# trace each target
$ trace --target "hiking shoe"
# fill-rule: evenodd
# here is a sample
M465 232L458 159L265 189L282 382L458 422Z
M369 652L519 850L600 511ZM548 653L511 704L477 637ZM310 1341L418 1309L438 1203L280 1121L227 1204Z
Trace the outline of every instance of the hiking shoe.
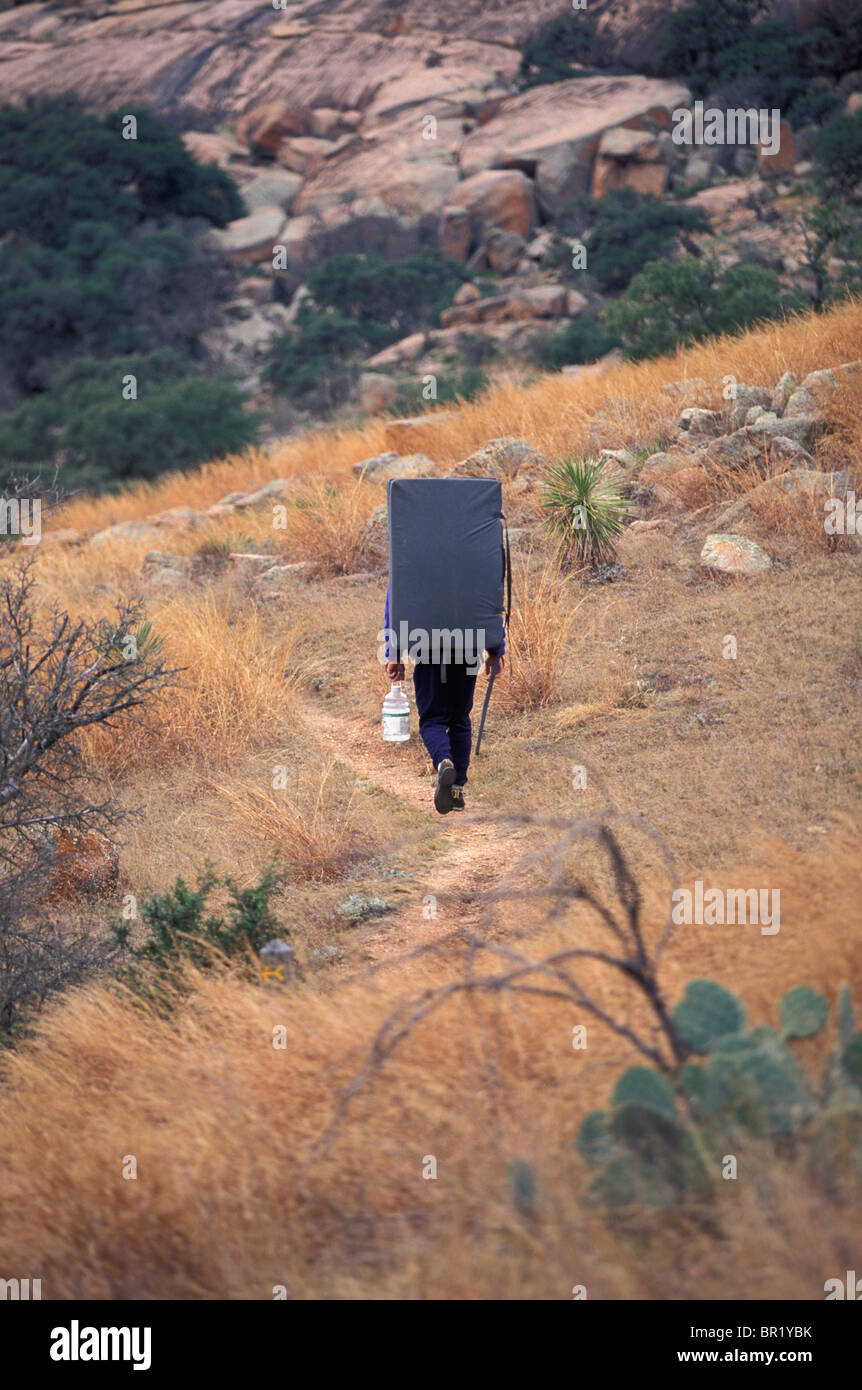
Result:
M448 814L453 808L453 799L451 790L455 777L454 765L450 759L442 759L437 770L437 778L434 796L434 805L439 814Z
M453 786L452 791L452 810L457 811L461 811L465 810L464 791L464 786Z

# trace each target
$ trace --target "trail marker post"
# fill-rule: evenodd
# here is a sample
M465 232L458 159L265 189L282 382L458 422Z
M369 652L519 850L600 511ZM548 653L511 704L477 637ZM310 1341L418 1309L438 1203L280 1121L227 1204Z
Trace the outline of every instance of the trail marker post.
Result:
M261 964L261 971L264 981L271 984L286 984L290 982L295 968L295 957L293 949L289 944L279 939L273 939L262 947L259 953L259 957Z

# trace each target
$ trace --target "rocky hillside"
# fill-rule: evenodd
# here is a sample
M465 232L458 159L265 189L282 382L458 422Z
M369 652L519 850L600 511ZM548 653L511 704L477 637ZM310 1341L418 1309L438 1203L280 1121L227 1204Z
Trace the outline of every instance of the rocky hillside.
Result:
M502 96L518 70L521 46L539 24L572 9L558 0L441 2L430 8L418 0L285 0L277 7L265 7L248 0L221 0L206 7L198 0L167 4L144 0L85 0L76 4L11 5L5 0L0 9L12 9L0 26L5 92L11 97L73 89L94 103L108 105L133 99L162 107L177 105L231 122L256 104L280 100L314 108L356 109L373 114L389 113L419 101L434 103L469 93L497 91ZM634 0L624 10L612 0L593 0L589 7L601 37L600 56L603 61L640 65L668 7L656 0Z
M590 3L588 14L559 3L437 5L377 3L287 3L274 11L245 0L162 4L139 0L79 4L17 4L0 15L0 69L7 101L72 90L98 112L144 104L178 122L192 156L227 170L239 186L247 212L209 240L244 277L203 346L217 367L233 373L257 406L273 407L260 375L274 337L290 331L306 295L305 281L315 266L340 253L375 253L394 260L434 247L463 267L466 282L437 325L416 331L355 363L349 407L372 413L388 407L430 377L452 376L450 394L466 388L456 369L472 362L474 383L511 368L582 363L602 355L613 342L593 328L609 293L587 266L573 274L570 248L595 229L595 205L614 195L650 196L703 215L702 231L684 237L671 227L661 255L714 253L722 270L742 263L773 270L786 294L809 291L800 223L818 125L814 119L782 120L777 151L756 144L680 145L672 137L673 114L691 106L695 92L681 76L656 76L668 6L653 0ZM800 0L766 8L804 37L835 10L832 0ZM839 80L823 78L834 111L859 109L862 75L851 72ZM559 337L577 319L588 322L586 336ZM291 428L297 418L288 412L271 433Z
M16 1025L0 1085L1 1244L11 1270L38 1270L45 1298L161 1299L402 1298L570 1299L574 1278L596 1299L816 1299L847 1262L847 1232L860 1227L858 1098L845 1088L842 1110L827 1090L849 981L858 1002L862 957L857 884L859 784L847 731L859 726L858 595L862 305L850 304L606 372L495 387L457 412L320 432L97 498L79 496L53 518L31 559L38 613L69 612L106 630L117 592L144 592L148 642L179 678L132 718L84 743L86 789L116 810L108 841L67 836L18 936L20 891L0 931L0 1017ZM464 816L435 816L428 762L416 735L399 746L380 739L380 707L387 684L377 653L387 574L379 543L386 475L432 471L500 476L511 529L515 587L507 666L496 686ZM616 931L634 882L661 995L676 1019L694 981L723 994L752 1031L730 1041L750 1080L781 1042L786 997L822 998L832 1060L807 1048L794 1063L801 1092L751 1083L752 1136L724 1129L694 1208L683 1167L658 1204L629 1183L609 1210L585 1126L648 1072L638 1040L663 1045L626 953L615 971ZM615 561L592 571L564 567L543 522L546 469L568 452L603 454L634 518L620 535ZM669 934L668 906L692 888L780 904L780 921L700 916ZM249 955L274 937L290 945L302 979L251 974ZM152 942L169 968L137 1003L128 980ZM616 887L596 832L606 825L618 836L633 877ZM205 863L243 889L228 924L220 882L198 877ZM541 982L532 994L499 988L509 961ZM258 878L274 849L288 868L283 882ZM572 1047L586 1004L593 999L587 1052ZM791 1149L785 1095L804 1096ZM209 930L234 965L212 972ZM739 1180L726 1182L720 1159L739 1148ZM427 1154L440 1161L439 1183L420 1177ZM712 1070L731 1047L686 1063ZM24 636L40 667L37 625ZM42 814L56 816L54 778ZM398 1054L380 1055L397 1028ZM134 1189L120 1171L134 1157Z
M385 113L423 101L432 103L477 91L506 93L527 38L544 22L573 10L560 0L442 0L430 8L420 0L286 0L270 8L245 0L221 0L205 7L200 0L164 4L156 0L83 0L69 4L15 4L13 0L0 0L0 10L10 10L0 25L0 50L6 95L13 99L35 92L77 91L93 103L106 106L133 99L162 107L177 105L231 122L258 103L282 100L307 106ZM590 0L588 12L595 35L589 56L600 65L642 68L652 57L664 17L683 0L657 0ZM803 29L815 25L824 11L846 8L844 0L776 0L763 8L791 19ZM584 13L575 13L573 23L584 22Z

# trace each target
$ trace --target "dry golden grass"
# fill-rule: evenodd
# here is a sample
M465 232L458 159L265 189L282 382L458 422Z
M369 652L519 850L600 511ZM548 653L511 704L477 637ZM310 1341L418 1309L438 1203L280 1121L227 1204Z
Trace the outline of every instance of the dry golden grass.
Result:
M636 1239L614 1231L584 1201L586 1174L573 1142L584 1113L607 1102L615 1077L633 1054L599 1024L590 1022L587 1052L572 1051L571 1025L584 1021L570 1005L530 996L453 999L407 1034L395 1054L355 1095L326 1144L321 1145L346 1086L367 1057L378 1028L393 1006L459 974L462 961L454 949L326 990L298 985L288 995L250 984L235 974L191 975L192 997L169 1020L138 1008L123 994L101 988L76 992L41 1022L38 1038L4 1059L0 1115L0 1166L5 1175L0 1240L9 1267L40 1272L44 1298L270 1298L279 1284L294 1298L570 1298L573 1284L586 1284L590 1298L819 1298L825 1279L848 1267L860 1206L830 1206L813 1185L803 1162L782 1164L746 1150L737 1182L720 1184L715 1206L718 1241L692 1219L644 1216ZM850 826L816 857L788 856L785 846L727 872L726 881L782 884L782 935L775 940L737 928L731 965L725 937L709 927L680 930L664 964L668 998L677 999L687 978L708 975L739 987L752 1022L774 1021L781 992L802 980L825 991L833 1007L840 978L858 979L862 957L854 932L856 834ZM570 921L527 936L521 907L502 905L499 928L535 958L557 945L563 930L593 933L578 907ZM506 1185L506 1163L516 1154L533 1164L539 1193L535 1219L518 1216ZM602 1001L636 1024L640 1016L621 985L594 964L590 978ZM821 943L837 921L845 926L826 961ZM421 1178L427 1155L437 1158L437 1180ZM134 1181L121 1176L131 1154L138 1165Z
M568 662L573 639L587 597L577 591L575 577L564 572L559 554L553 549L540 548L513 557L513 589L517 596L517 609L507 635L507 670L499 688L499 707L506 711L524 711L543 707L558 698L561 676Z
M111 731L96 726L87 736L87 749L93 768L116 777L126 775L142 765L156 767L174 759L188 760L206 768L227 767L244 750L276 744L292 706L292 698L304 671L299 656L301 627L297 624L273 637L267 635L257 607L232 603L230 594L208 592L175 598L159 609L154 625L155 634L164 638L164 661L169 668L181 668L176 687L170 689L144 714L142 727L128 722Z
M576 379L553 373L525 386L509 379L460 409L457 416L429 430L421 448L442 465L455 463L491 438L507 435L520 436L551 456L582 454L606 446L621 447L660 439L676 422L681 400L663 390L665 382L704 379L707 388L697 387L699 403L721 407L723 380L729 374L748 384L771 386L789 369L800 379L810 371L856 359L862 339L862 304L853 300L826 313L767 325L735 337L725 336L660 359L637 364L624 364L602 376L587 373ZM385 423L381 418L352 429L321 431L215 462L193 472L169 474L151 484L139 484L113 498L74 500L56 524L84 528L148 516L181 504L201 509L232 491L251 489L274 477L304 474L346 478L353 463L384 451Z
M856 473L860 466L859 442L862 437L862 373L856 373L840 379L836 390L818 391L818 405L828 419L828 430L818 442L815 451L820 467L828 471L840 469Z
M274 845L296 868L277 911L310 970L287 997L232 973L190 977L191 993L169 1019L144 1012L119 992L92 981L44 1011L33 1039L3 1058L0 1091L0 1245L9 1268L41 1275L46 1298L271 1298L275 1284L297 1298L568 1298L578 1282L595 1298L821 1298L824 1279L855 1265L851 1243L862 1209L828 1205L801 1164L758 1166L756 1182L723 1183L716 1202L721 1239L659 1217L628 1241L583 1202L586 1174L573 1142L582 1115L605 1102L631 1050L598 1025L585 1055L572 1051L573 1008L542 998L455 1000L420 1026L347 1109L328 1146L316 1147L384 1019L400 1000L456 978L465 965L453 929L474 917L482 886L512 867L517 834L538 848L543 827L516 828L496 814L523 801L526 764L532 802L561 817L595 811L607 802L661 830L674 849L681 879L781 887L781 935L699 928L680 931L662 969L672 1002L691 978L710 976L740 991L752 1022L774 1022L782 991L804 981L834 1000L841 979L862 980L852 750L859 668L849 607L860 589L855 556L804 553L804 563L749 582L711 585L696 572L698 535L658 565L639 561L613 586L562 578L544 548L518 558L518 603L509 643L510 666L495 691L483 755L469 775L481 816L420 821L427 798L419 743L381 752L377 719L385 679L373 655L385 577L297 586L296 598L257 610L230 580L151 602L171 662L190 668L140 729L92 737L91 756L126 804L144 804L120 869L135 892L163 889L180 870L190 882L206 857L246 884ZM724 373L758 385L858 356L862 308L852 303L819 318L777 326L598 378L543 378L532 389L506 384L428 437L424 449L443 464L500 434L520 434L550 454L654 440L678 417L680 401L660 389L666 380L706 377L718 406ZM319 500L283 542L291 558L350 560L364 513L384 492L352 482L350 464L385 447L378 420L359 430L322 433L138 489L116 500L76 500L63 523L89 527L186 503L199 508L229 491L290 473L321 474L338 492L308 487ZM101 615L117 588L133 589L152 541L38 555L39 592L77 611ZM197 532L166 534L163 546L191 556L203 546L281 539L269 512L219 519ZM820 466L852 466L862 427L855 387L837 394ZM535 928L535 908L511 899L497 913L495 941L551 950L562 928ZM401 893L402 911L372 928L332 926L342 893ZM515 1154L533 1163L540 1191L537 1217L528 1224L512 1209L505 1166ZM440 893L441 922L423 924L436 952L399 962L386 933L412 945L426 893ZM335 934L350 968L364 966L373 932L382 968L350 978L345 966L318 971L310 952ZM633 1021L639 1009L620 981L590 973L603 1001ZM665 889L647 852L639 857L654 925ZM273 764L299 765L296 789L270 790ZM295 689L312 656L326 687L305 697ZM588 789L572 790L572 763L589 768ZM738 659L722 658L724 633L738 638ZM427 1154L438 1159L437 1181L421 1179ZM121 1178L127 1154L138 1158L137 1180ZM765 516L763 524L792 530L791 518ZM376 867L354 861L383 847ZM284 1025L286 1047L275 1049L273 1029ZM592 930L577 914L570 930Z
M110 497L96 498L85 496L73 500L57 525L69 525L85 529L110 525L120 521L142 519L182 505L202 509L219 501L230 492L251 491L276 477L344 473L357 458L354 452L359 447L359 458L379 453L382 439L382 422L374 421L361 428L348 431L320 430L286 442L276 448L249 449L240 455L231 455L191 471L166 473L152 483L139 483Z
M369 855L375 847L375 838L366 821L360 825L355 799L355 788L336 765L330 762L314 774L289 772L284 791L232 783L212 785L219 800L219 821L238 822L245 833L258 843L260 854L276 851L289 862L294 876L316 880L336 878L361 855Z
M353 573L363 568L373 555L362 529L374 505L386 495L376 496L368 486L358 482L343 487L324 480L287 503L283 518L285 525L278 531L279 538L292 560L310 562L314 576L329 577Z
M153 547L151 542L125 542L113 541L102 547L86 546L72 549L40 546L36 557L35 578L39 597L48 604L56 603L72 615L90 618L108 616L118 595L137 596L141 591L141 568L144 556ZM7 564L16 564L18 557L13 554L8 557Z
M710 462L708 466L695 465L663 476L660 481L662 487L679 499L687 511L694 511L721 502L729 502L760 487L765 481L787 471L787 458L769 447L768 441L758 462L747 463L735 468Z
M824 526L824 495L812 493L788 494L778 490L771 490L752 499L751 505L753 533L763 538L779 537L792 553L796 562L803 557L849 548L845 537L827 535Z

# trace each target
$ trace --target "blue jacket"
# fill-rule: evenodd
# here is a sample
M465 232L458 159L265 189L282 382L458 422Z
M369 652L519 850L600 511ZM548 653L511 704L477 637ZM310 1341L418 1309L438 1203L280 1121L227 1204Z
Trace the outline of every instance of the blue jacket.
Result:
M387 583L384 617L384 630L388 633L390 625L390 595L389 586ZM492 657L501 656L505 654L506 648L506 637L504 632L502 642L500 646L495 648L487 648L488 655ZM388 659L392 659L387 638L386 647L386 655Z

